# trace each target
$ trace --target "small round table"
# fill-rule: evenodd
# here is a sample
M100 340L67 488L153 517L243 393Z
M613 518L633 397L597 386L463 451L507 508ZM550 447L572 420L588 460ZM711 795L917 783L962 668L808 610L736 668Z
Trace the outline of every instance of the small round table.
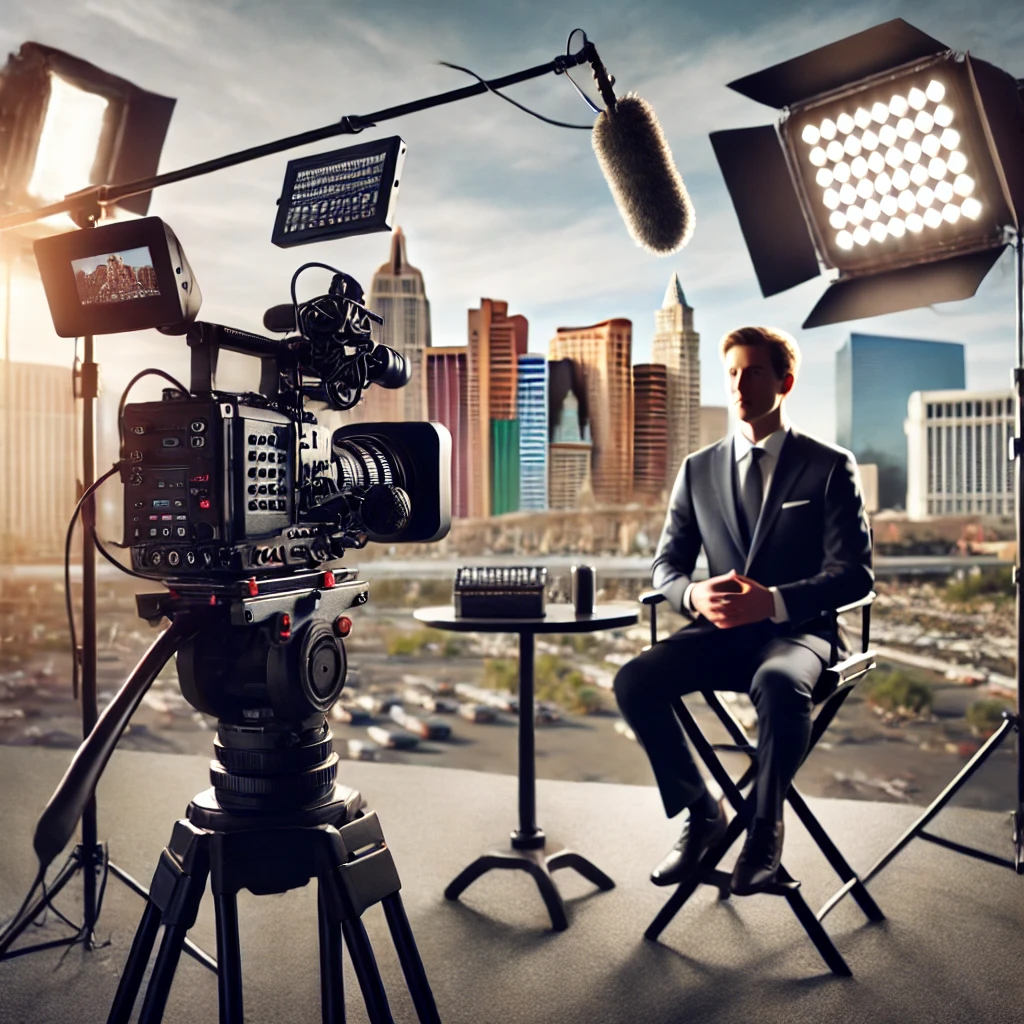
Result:
M554 930L561 931L568 927L564 904L550 874L561 867L572 867L604 891L614 887L613 880L582 855L565 849L544 858L538 853L545 845L545 833L536 824L536 791L534 712L534 638L537 633L556 634L583 633L629 626L638 623L638 612L630 605L598 604L591 615L579 615L571 604L548 605L544 618L475 618L457 617L453 605L422 608L414 613L417 620L438 629L464 632L517 633L519 637L519 706L518 783L519 827L511 833L512 852L490 852L480 857L461 872L445 890L445 897L454 901L473 882L491 869L515 869L528 871L535 880L549 912Z

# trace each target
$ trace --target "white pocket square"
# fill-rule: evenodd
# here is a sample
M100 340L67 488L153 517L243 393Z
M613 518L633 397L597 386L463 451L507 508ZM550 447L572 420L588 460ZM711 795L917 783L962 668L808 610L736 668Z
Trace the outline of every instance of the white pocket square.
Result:
M803 500L797 500L785 502L781 505L781 509L791 508L805 505L810 503L810 499L805 499Z

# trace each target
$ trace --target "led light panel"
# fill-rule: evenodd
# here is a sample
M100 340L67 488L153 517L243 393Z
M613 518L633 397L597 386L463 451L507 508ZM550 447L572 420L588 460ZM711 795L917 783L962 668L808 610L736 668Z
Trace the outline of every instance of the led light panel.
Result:
M802 182L802 200L817 235L819 251L827 264L845 271L918 260L926 251L967 248L981 244L995 233L1003 203L987 146L977 127L978 111L962 66L945 55L897 74L867 82L847 93L793 107L781 129L793 170Z
M811 111L800 129L804 163L815 169L811 201L821 205L827 216L832 242L842 250L851 251L857 247L884 246L888 240L904 238L905 232L938 231L957 223L961 217L977 221L985 211L981 198L972 198L976 187L969 154L963 151L961 135L956 129L957 111L944 101L948 90L940 76L906 89L894 88L890 101L840 110L832 116L811 119ZM896 198L896 209L891 202L881 208L878 201L895 189L894 176L902 168L909 180ZM874 151L885 145L883 160L870 164L860 154ZM831 184L850 180L851 174L857 183L836 193ZM937 190L943 186L944 203L935 206ZM818 144L823 137L832 139L824 150ZM864 218L872 222L870 228L860 225ZM851 232L847 224L858 226Z

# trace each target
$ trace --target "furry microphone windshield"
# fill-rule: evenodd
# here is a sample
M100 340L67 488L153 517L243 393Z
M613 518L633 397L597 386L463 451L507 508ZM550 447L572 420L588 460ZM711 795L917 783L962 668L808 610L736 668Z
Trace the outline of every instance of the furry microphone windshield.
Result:
M650 104L634 94L628 94L598 115L593 128L592 143L603 173L633 239L643 248L657 255L669 255L681 249L689 240L694 228L695 218L693 207L660 125Z

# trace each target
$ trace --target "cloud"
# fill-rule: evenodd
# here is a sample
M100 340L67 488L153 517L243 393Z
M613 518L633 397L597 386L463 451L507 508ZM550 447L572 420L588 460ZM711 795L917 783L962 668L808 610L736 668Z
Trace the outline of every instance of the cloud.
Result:
M926 31L1021 75L1024 29L1015 4L996 0L974 4L969 25L954 0L873 4L852 9L836 0L768 5L732 0L704 6L636 0L625 18L621 5L512 2L501 6L446 0L424 5L381 0L375 3L249 0L138 0L127 6L114 0L9 0L0 40L11 49L28 37L61 47L178 102L161 163L166 170L468 84L469 78L435 63L446 58L492 78L552 59L572 25L584 24L623 91L636 90L654 105L697 207L697 231L686 251L661 261L636 248L621 224L591 151L589 135L544 125L490 95L382 123L362 138L400 134L410 144L398 209L412 261L423 269L438 343L464 341L466 309L484 295L504 299L531 319L531 348L542 350L558 325L625 316L634 321L634 357L648 358L654 313L671 272L678 271L703 336L703 385L713 401L719 395L716 338L739 322L768 322L795 329L825 287L820 279L768 300L762 298L708 139L709 131L771 122L777 114L724 87L733 79L900 14ZM204 291L203 317L258 331L263 308L284 300L292 270L307 259L332 263L365 282L387 255L388 237L379 234L282 252L268 242L287 160L362 141L341 136L158 191L151 211L167 219L182 240ZM807 427L830 437L833 351L851 329L966 341L979 380L997 374L999 339L1012 330L1010 284L1000 265L975 301L797 334L805 351L805 375L793 404ZM15 321L15 355L64 362L68 343L53 338L38 285L26 288ZM509 89L513 97L560 121L587 123L592 115L565 79L549 76ZM147 361L179 360L181 343L125 336L102 341L112 389ZM580 68L575 79L594 96L589 70ZM325 279L311 272L303 287L321 287Z

